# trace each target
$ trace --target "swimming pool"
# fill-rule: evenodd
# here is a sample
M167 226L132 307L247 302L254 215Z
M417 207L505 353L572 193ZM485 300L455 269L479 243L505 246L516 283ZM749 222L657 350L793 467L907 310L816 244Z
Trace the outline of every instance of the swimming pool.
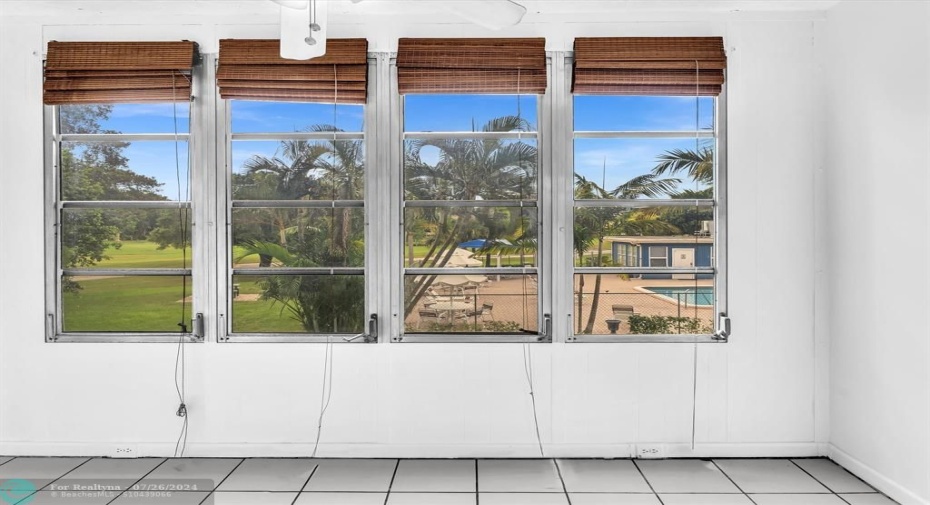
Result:
M713 287L709 286L701 286L699 287L642 287L646 290L670 298L676 302L679 300L684 304L688 305L709 306L713 306L714 300Z

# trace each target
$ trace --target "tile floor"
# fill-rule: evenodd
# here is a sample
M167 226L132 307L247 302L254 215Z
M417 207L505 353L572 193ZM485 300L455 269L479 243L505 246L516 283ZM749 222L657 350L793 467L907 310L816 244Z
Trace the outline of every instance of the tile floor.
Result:
M275 459L186 458L182 459L146 458L137 459L0 457L0 504L40 505L49 504L94 505L100 504L223 505L754 505L879 505L896 503L827 459L611 460L562 460L540 459L506 460Z

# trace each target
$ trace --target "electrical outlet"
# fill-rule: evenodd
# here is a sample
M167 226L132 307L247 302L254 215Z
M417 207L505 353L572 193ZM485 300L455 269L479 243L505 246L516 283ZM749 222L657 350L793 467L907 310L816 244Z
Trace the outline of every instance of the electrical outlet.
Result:
M660 459L665 458L665 446L662 444L652 444L648 445L637 445L637 458L642 459Z
M124 445L114 447L111 453L111 457L116 458L133 458L137 457L136 446Z

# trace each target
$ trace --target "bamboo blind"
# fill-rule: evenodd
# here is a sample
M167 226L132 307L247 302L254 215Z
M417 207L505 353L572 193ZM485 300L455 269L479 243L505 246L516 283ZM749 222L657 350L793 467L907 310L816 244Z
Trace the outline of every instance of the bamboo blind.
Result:
M189 41L167 42L62 42L50 41L48 47L43 88L45 104L53 105L93 103L190 101L191 93L191 71L198 55L197 44Z
M368 44L366 39L328 39L325 55L308 60L293 60L281 58L279 54L279 39L262 40L222 39L220 43L219 64L217 79L222 99L229 99L357 103L364 104L367 99L367 52Z
M574 67L572 92L582 94L658 95L693 95L716 96L721 92L726 66L726 58L722 37L641 37L607 38L576 38L574 45Z
M398 86L400 94L417 93L511 93L541 94L545 92L547 83L545 45L545 38L486 38L422 39L400 38L397 56Z

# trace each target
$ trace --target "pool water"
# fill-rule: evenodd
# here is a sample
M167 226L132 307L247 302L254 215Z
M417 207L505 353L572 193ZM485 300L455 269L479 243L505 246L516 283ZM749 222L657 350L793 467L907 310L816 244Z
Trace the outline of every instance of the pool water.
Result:
M646 287L642 288L657 294L665 296L677 301L680 299L683 304L692 305L714 306L714 300L713 287L709 286L703 286L701 287Z

